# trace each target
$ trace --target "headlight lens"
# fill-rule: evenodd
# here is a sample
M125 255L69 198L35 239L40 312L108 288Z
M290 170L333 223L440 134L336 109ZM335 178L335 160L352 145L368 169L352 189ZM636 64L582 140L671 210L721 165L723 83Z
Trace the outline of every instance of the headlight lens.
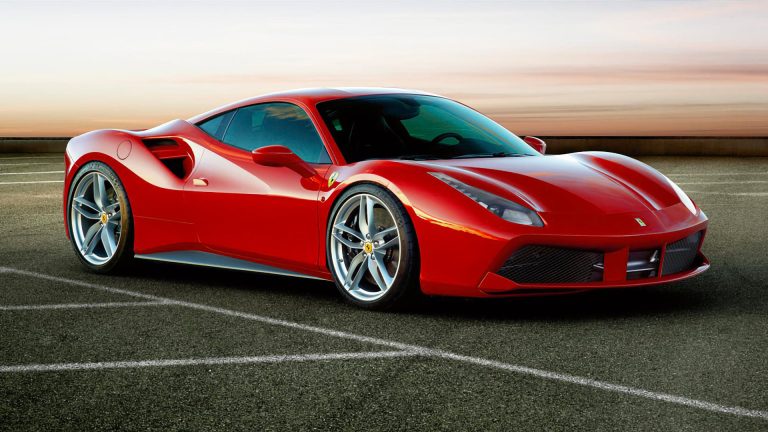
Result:
M473 200L486 209L507 221L519 224L539 227L543 227L543 221L536 212L530 209L511 201L466 184L446 174L437 172L430 172L430 174L452 187Z
M681 188L668 178L665 175L665 178L671 186L683 204L690 210L692 214L696 215L697 211L695 206L693 202Z

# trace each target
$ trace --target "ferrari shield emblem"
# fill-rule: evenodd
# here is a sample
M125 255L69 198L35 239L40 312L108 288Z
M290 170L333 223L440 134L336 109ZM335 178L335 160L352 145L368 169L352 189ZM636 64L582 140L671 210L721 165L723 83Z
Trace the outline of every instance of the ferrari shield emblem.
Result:
M646 225L646 223L640 218L635 218L635 220L641 227L645 227Z
M333 172L328 179L328 187L330 188L336 180L338 177L338 172Z

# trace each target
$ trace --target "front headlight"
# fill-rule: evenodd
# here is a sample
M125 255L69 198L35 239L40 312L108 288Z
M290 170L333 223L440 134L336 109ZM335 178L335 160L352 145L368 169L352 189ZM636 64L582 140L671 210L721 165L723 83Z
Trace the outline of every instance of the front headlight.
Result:
M690 210L692 214L696 215L697 211L695 206L693 202L681 188L668 178L665 175L664 177L676 193L679 198L684 205Z
M536 212L530 209L511 201L466 184L446 174L437 172L430 172L431 175L437 178L473 200L486 209L505 220L515 223L520 224L539 227L543 227L543 221Z

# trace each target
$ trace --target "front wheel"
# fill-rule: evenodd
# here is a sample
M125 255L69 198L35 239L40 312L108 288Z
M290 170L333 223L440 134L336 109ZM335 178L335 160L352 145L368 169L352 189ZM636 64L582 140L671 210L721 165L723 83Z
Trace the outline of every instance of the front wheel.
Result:
M401 304L418 294L419 253L414 228L402 204L388 190L372 185L359 185L351 188L343 194L334 206L327 233L327 249L328 265L338 289L349 302L361 307L371 309L384 309Z
M116 270L128 264L133 257L131 208L124 187L114 171L102 162L88 162L74 177L68 196L68 209L67 213L69 232L72 245L81 263L90 270L100 273L105 273Z

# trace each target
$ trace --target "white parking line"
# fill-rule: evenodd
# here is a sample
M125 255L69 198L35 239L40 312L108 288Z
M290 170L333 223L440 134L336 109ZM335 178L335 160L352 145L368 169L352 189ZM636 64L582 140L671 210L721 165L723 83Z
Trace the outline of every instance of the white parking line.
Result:
M53 180L49 181L30 181L8 182L0 182L0 185L10 185L29 184L35 184L56 183L62 183L65 181L61 180Z
M0 157L0 160L13 160L34 159L55 159L63 161L63 155L61 156L38 156L16 157Z
M708 172L706 173L685 173L665 174L668 176L716 176L737 175L768 175L768 172L741 172L719 173L714 173Z
M39 372L131 368L208 365L217 365L273 363L319 361L391 358L398 357L415 356L420 354L407 351L375 351L373 352L356 352L317 354L280 355L233 357L151 360L75 363L38 364L0 366L0 373Z
M708 191L695 191L689 190L685 193L694 194L709 194L722 195L737 196L760 197L768 196L768 192L730 192Z
M0 163L0 166L18 166L37 165L58 165L64 162L62 161L60 162L33 162L11 163Z
M763 184L768 183L768 180L747 180L743 181L725 181L703 182L677 182L678 185L714 185L737 184Z
M619 393L696 408L713 412L729 414L746 417L753 417L768 420L768 411L723 405L660 392L656 392L562 373L554 372L482 358L463 355L435 349L330 329L212 306L167 298L60 277L7 267L0 267L0 273L11 273L79 286L156 301L167 302L186 307L250 320L267 324L311 332L324 335L389 347L423 356L441 358L498 369L523 375L531 376Z
M79 303L65 304L49 304L27 305L14 305L0 306L0 311L15 311L38 310L49 310L72 309L105 308L133 307L138 306L148 306L171 305L167 302L153 301L144 301L140 302L115 302L95 303L77 304Z
M63 171L40 171L36 172L0 172L0 175L27 175L46 174L62 174L65 172Z

